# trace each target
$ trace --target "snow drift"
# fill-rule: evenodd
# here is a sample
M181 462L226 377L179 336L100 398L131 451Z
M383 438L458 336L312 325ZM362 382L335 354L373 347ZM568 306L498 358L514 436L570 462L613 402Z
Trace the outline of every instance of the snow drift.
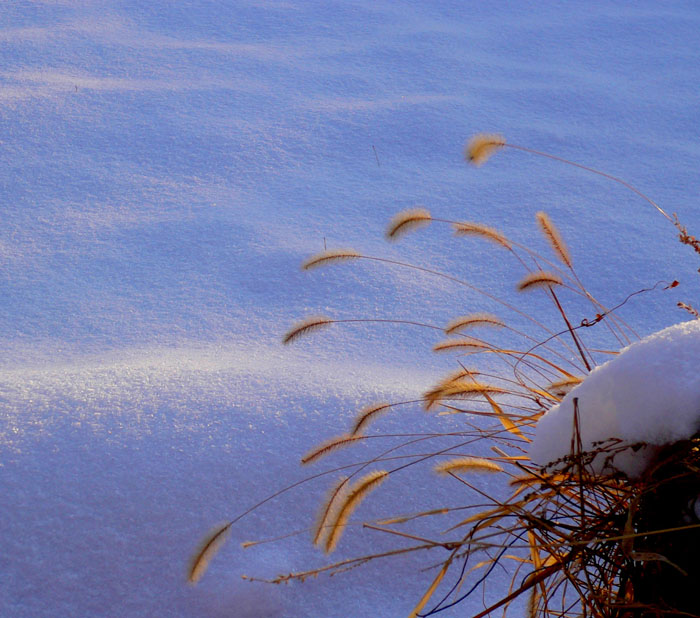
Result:
M657 447L692 437L700 428L700 319L668 327L625 348L612 360L594 369L586 379L540 419L530 451L531 460L543 465L569 454L573 429L574 399L578 399L580 434L584 450L590 450L595 442L615 438L630 444L643 442L650 446L637 450L629 449L613 459L615 468L631 476L639 476L648 464ZM605 457L598 455L593 466L599 471L603 471Z

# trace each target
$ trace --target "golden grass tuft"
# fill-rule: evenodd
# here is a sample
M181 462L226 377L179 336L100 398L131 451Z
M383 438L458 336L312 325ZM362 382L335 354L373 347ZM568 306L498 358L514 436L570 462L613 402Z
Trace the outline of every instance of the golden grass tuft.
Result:
M230 531L231 522L218 526L212 529L208 535L204 538L198 550L192 558L188 572L187 581L192 584L196 584L199 581L206 571L211 560L221 548L227 539Z
M344 434L324 442L310 451L301 459L301 463L305 465L311 463L332 452L347 445L358 440L363 439L364 436Z
M374 404L364 407L358 414L355 420L355 422L351 431L351 435L356 435L375 417L389 410L393 404L383 403Z
M553 273L540 270L528 274L518 283L517 287L518 291L523 291L543 287L549 287L557 285L563 285L562 279L557 275Z
M568 248L558 230L549 217L545 212L541 211L536 214L536 219L542 231L549 242L552 248L562 262L571 269L573 268L572 261Z
M498 244L509 250L512 250L512 244L506 237L493 228L486 225L473 222L456 222L452 224L455 236L477 236L489 240Z
M321 252L312 256L303 262L301 269L306 270L341 261L356 259L362 257L360 253L352 249L340 249L336 250L330 250Z
M424 405L425 409L429 411L433 409L439 401L445 389L458 381L462 381L467 378L475 382L475 376L480 374L477 371L465 368L461 369L451 373L440 381L436 386L432 388L423 395Z
M380 485L390 474L386 471L374 471L369 473L356 482L349 490L343 502L339 505L336 516L333 521L325 543L325 549L326 553L330 553L336 548L342 534L352 513L369 493Z
M504 327L505 323L499 318L491 313L479 312L459 317L452 320L445 328L445 334L450 335L461 331L468 328L481 326Z
M443 400L467 399L479 396L505 394L507 391L499 387L474 381L455 380L447 384L432 389L424 395L424 401L425 409L429 411L433 409Z
M468 162L476 166L479 166L486 162L496 151L505 146L506 141L503 136L495 134L478 134L470 139L465 148L465 157Z
M391 240L395 240L402 235L417 228L428 224L432 219L430 212L422 208L416 208L403 211L393 217L387 229L386 234L387 239Z
M286 344L290 343L300 337L314 331L325 327L333 323L333 320L324 316L311 316L297 323L287 332L283 338L283 343Z
M502 472L503 468L497 463L485 458L471 457L459 457L438 463L434 468L434 471L439 474L461 473L465 472L488 473L493 473Z

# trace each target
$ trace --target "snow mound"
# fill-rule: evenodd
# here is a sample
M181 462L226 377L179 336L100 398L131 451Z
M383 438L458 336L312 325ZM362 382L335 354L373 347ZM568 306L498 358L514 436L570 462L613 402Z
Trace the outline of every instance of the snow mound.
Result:
M538 421L534 440L530 447L530 456L534 463L544 465L569 454L573 429L574 398L578 398L580 431L584 450L590 449L595 442L612 438L618 438L629 444L644 442L651 446L634 452L630 449L614 458L614 467L630 476L639 476L651 459L657 447L692 437L700 428L700 320L694 320L669 327L651 335L623 349L618 356L593 370L587 378ZM598 472L604 472L604 456L599 456L593 463Z

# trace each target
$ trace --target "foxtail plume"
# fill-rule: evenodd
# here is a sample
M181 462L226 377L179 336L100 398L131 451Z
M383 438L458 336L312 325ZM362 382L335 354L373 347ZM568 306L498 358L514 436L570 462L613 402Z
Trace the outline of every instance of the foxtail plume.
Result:
M479 166L486 162L496 151L505 146L506 141L503 136L495 134L478 134L470 139L465 148L465 157L468 162L476 166Z
M356 259L362 257L360 253L352 249L339 249L337 250L330 250L321 252L312 256L302 263L302 270L308 270L320 266L341 261Z
M356 441L364 438L364 436L356 435L341 435L325 442L313 449L309 452L301 459L301 463L305 465L314 461L329 453Z
M335 548L352 513L367 495L371 491L377 488L390 474L386 471L375 471L369 473L356 482L350 489L344 501L339 507L337 515L326 540L325 549L326 553L331 553Z
M287 344L304 335L327 326L333 323L333 320L324 316L311 316L294 325L285 335L282 343Z
M419 227L426 225L431 221L432 217L428 210L421 208L404 210L393 217L386 231L386 237L390 240L395 240L401 235Z
M484 458L470 457L461 457L438 463L434 468L434 471L440 474L458 473L465 472L490 473L502 472L503 468L495 462Z
M570 254L568 248L565 243L558 230L549 217L545 212L541 211L536 214L537 221L542 231L548 240L552 248L562 262L571 269L573 268Z
M351 435L355 436L368 424L371 419L389 410L392 406L392 404L386 403L380 403L367 406L361 410L356 418L355 423L351 432Z
M466 236L471 235L480 237L494 242L509 250L512 250L512 244L506 237L493 228L482 224L471 222L456 222L452 224L456 236Z
M550 272L540 270L531 273L526 276L518 283L517 287L518 291L524 291L530 289L541 287L547 287L564 284L562 280L559 276Z
M492 314L480 312L459 317L452 320L445 328L445 334L452 334L457 333L467 328L482 326L504 327L505 323L499 318Z
M206 571L211 560L224 544L230 531L231 523L230 522L213 529L203 540L200 548L194 556L191 561L187 579L189 583L195 584L199 581Z

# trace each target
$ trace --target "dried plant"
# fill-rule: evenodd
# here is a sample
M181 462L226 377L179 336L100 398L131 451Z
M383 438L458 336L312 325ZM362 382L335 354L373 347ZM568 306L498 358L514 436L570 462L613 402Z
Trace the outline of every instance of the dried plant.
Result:
M482 224L471 222L453 222L453 228L456 236L469 236L471 235L481 237L492 241L510 250L512 246L511 242L504 236L494 229L488 226Z
M550 243L553 249L559 258L569 269L573 268L572 260L569 251L558 230L554 225L548 215L545 212L541 211L536 214L537 222Z
M554 273L542 271L536 271L527 275L518 283L517 287L519 291L524 291L530 289L542 287L547 288L558 285L563 285L562 279Z
M214 556L224 544L230 532L231 523L229 522L212 529L202 542L199 549L192 558L188 574L188 578L189 583L196 584L205 572L209 563Z
M517 612L532 617L572 616L610 618L694 615L680 592L665 594L655 578L671 589L674 574L690 561L687 549L677 546L671 558L664 556L662 539L683 526L658 518L658 497L666 494L670 483L681 483L684 491L700 493L700 437L660 455L643 477L633 480L621 474L600 475L591 463L601 457L610 462L629 450L643 447L610 439L583 451L576 412L570 454L544 468L532 462L526 453L538 420L588 374L605 353L589 349L584 338L586 329L604 325L618 346L636 336L614 312L634 295L654 289L635 291L610 310L595 299L576 276L570 251L546 213L537 213L536 220L563 267L553 264L526 246L514 242L486 225L435 218L423 208L402 212L393 219L386 235L392 239L427 222L448 223L458 236L476 236L496 243L525 270L516 287L522 291L540 288L549 296L565 325L560 331L468 282L437 271L350 250L327 251L307 260L304 269L357 258L416 270L462 285L530 321L532 332L521 333L493 314L477 313L453 319L445 329L419 321L362 318L338 320L314 316L294 326L283 339L287 344L319 328L349 322L389 322L431 329L456 336L434 344L433 351L455 354L460 368L437 383L419 401L379 402L361 409L348 433L317 446L301 460L305 465L378 435L392 441L392 446L356 464L328 490L312 530L313 543L327 553L334 552L358 505L392 475L426 465L464 495L462 503L363 523L362 527L401 541L393 550L358 556L313 569L281 575L269 581L278 583L337 573L378 560L423 552L437 573L409 616L434 616L474 595L489 600L473 618L496 615L519 602ZM456 415L465 420L463 430L424 435L360 434L382 415L400 406L422 404L427 412ZM469 162L479 166L498 150L510 148L569 164L620 183L647 201L677 227L681 241L697 250L697 240L647 196L622 179L559 157L506 142L501 136L479 135L470 141L465 152ZM270 496L210 535L193 561L189 579L196 582L233 523L265 502L306 482L301 481ZM495 498L472 481L470 473L492 473L503 479L504 497ZM496 327L513 338L504 348L501 338L463 336L460 331L483 326ZM592 313L572 319L565 308L569 297L589 301ZM500 566L513 576L509 589L495 588L501 580L492 576ZM468 444L490 445L492 457L463 453ZM467 369L462 363L464 354L485 362L485 367ZM410 528L417 522L433 531L429 536ZM428 439L442 446L414 450ZM306 480L335 472L330 469ZM493 370L495 362L501 363L502 371Z
M434 467L435 472L439 474L454 474L467 472L488 473L502 472L503 468L497 463L488 459L473 457L460 457L441 462Z
M431 215L426 209L420 208L401 211L392 219L386 232L386 237L390 240L396 240L399 236L417 228L428 224L431 220Z
M476 136L469 141L465 150L465 155L468 161L473 164L479 166L486 162L496 151L506 145L505 139L502 136L493 134L481 134Z
M451 334L458 333L468 328L479 326L504 327L505 323L501 319L494 315L489 313L479 312L453 319L445 328L445 334Z

